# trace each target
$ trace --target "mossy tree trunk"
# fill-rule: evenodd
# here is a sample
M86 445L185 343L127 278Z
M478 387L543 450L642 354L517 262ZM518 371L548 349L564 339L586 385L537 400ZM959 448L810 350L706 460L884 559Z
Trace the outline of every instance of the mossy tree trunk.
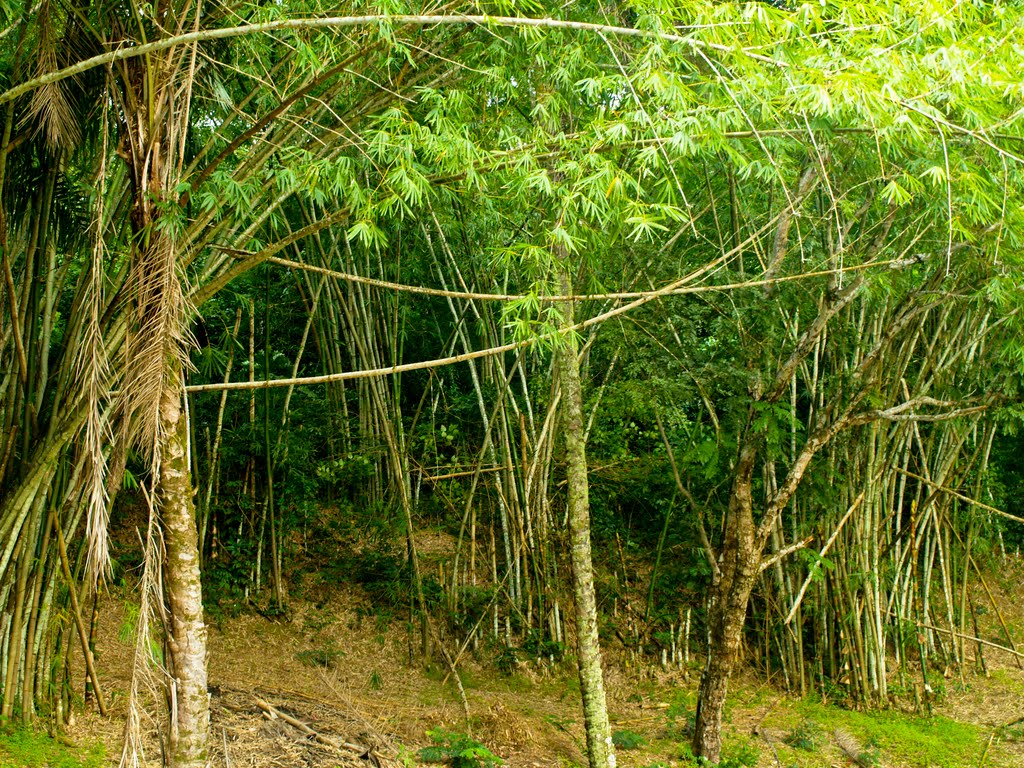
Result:
M164 388L160 403L160 414L162 437L159 485L159 497L165 544L165 585L170 624L168 641L170 650L169 667L172 678L175 707L169 739L170 765L174 768L204 768L207 764L207 737L209 726L209 697L207 688L206 648L207 634L204 621L199 563L198 537L187 448L188 434L185 413L182 406L184 393L180 387L170 384ZM168 382L181 381L180 376L168 377Z
M563 401L562 428L566 449L568 500L568 517L571 551L571 564L575 609L579 679L581 688L588 756L591 768L613 768L616 764L608 717L601 662L596 599L591 552L589 490L577 338L571 328L574 324L572 303L567 301L562 310L562 329L566 331L557 348L559 381ZM572 291L564 254L561 254L559 276L562 293L568 296Z
M723 540L718 560L719 568L712 588L708 617L710 636L707 661L701 677L692 746L695 754L716 765L720 760L722 716L730 677L739 659L742 643L742 635L749 599L760 568L763 547L758 545L753 517L752 477L757 455L757 448L748 441L742 450L735 470Z
M792 379L799 365L811 352L833 318L856 297L864 282L864 277L858 277L822 306L817 316L800 337L785 362L777 369L770 385L765 392L755 392L734 468L727 512L711 591L708 615L709 635L708 658L701 677L692 745L695 754L713 765L720 761L722 715L730 677L740 658L742 635L751 593L761 569L765 548L771 532L799 485L813 457L842 429L849 425L853 411L866 390L855 391L839 416L834 413L837 403L832 403L820 414L818 427L807 438L795 456L781 485L766 501L759 520L754 517L754 472L764 458L764 434L753 427L758 407L779 402L789 392ZM858 370L857 376L865 376L865 370Z

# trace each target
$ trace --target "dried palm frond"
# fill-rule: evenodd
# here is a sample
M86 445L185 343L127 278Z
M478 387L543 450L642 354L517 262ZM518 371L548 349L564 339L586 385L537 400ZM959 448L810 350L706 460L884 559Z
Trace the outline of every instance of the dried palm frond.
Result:
M128 430L128 442L151 460L151 467L155 475L159 462L161 397L166 393L178 391L181 385L176 379L189 364L188 349L192 344L187 325L193 313L184 279L178 268L181 244L177 241L176 222L162 207L172 207L181 165L188 105L179 88L186 76L181 65L181 54L170 51L167 56L177 56L179 61L167 63L172 74L153 99L155 111L147 121L125 123L136 204L132 214L135 240L125 294L133 304L129 309L130 324L126 340L126 375L119 406L122 423ZM125 105L140 100L123 93L118 96ZM122 81L122 89L131 85Z
M70 149L77 145L81 138L80 124L75 113L75 109L67 89L67 81L44 84L34 91L22 124L33 122L37 124L36 133L42 133L48 146L52 149ZM58 58L58 50L52 25L53 15L48 0L44 0L40 5L37 17L39 21L38 54L36 74L40 76L54 72L61 68Z
M140 606L136 629L131 686L128 703L128 713L119 768L144 768L148 763L145 755L144 720L153 721L149 711L159 711L160 706L146 706L148 698L150 704L162 701L164 680L170 679L151 634L151 628L155 620L154 611L162 612L162 591L160 578L163 548L158 523L158 515L152 497L142 486L148 509L148 522L144 546L144 564L140 590Z
M109 568L107 466L105 447L111 443L111 429L102 409L111 377L101 325L103 302L104 208L106 189L106 165L108 130L104 120L103 151L101 156L94 222L95 234L85 303L89 310L76 363L79 380L84 382L85 394L88 404L88 414L83 427L85 450L90 462L90 470L86 476L87 524L86 539L87 545L86 570L90 581L94 583L108 575Z
M176 377L177 363L187 363L191 339L186 325L192 311L177 266L176 250L172 237L159 234L151 247L137 254L130 269L128 294L135 301L131 313L133 320L126 344L126 377L121 392L120 412L129 430L129 442L150 459L155 474L159 459L157 447L160 443L160 400L164 392L178 388L179 382L169 382L167 377Z
M111 434L109 424L103 411L105 387L109 377L109 369L97 317L90 320L85 329L85 338L79 352L82 379L85 384L88 412L83 428L85 450L89 456L90 470L86 478L87 516L86 538L87 542L86 571L92 583L108 575L109 565L108 540L108 519L107 466L105 446L110 444Z

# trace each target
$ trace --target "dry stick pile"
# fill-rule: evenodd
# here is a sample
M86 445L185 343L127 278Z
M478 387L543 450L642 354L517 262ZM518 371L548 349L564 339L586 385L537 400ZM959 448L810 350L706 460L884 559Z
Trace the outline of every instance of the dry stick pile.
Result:
M351 768L390 768L398 765L397 752L386 737L366 730L365 720L357 716L353 717L323 703L315 705L316 715L302 714L291 697L277 692L261 691L262 697L252 692L221 686L213 688L213 728L220 738L212 739L213 750L221 750L224 768L240 768L244 766L295 766ZM355 734L338 737L338 733ZM315 708L307 703L306 710Z

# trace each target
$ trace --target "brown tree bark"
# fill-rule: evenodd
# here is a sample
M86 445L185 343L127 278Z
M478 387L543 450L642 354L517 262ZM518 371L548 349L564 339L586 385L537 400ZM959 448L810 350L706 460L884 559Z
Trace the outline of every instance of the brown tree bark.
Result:
M707 661L701 677L692 746L695 754L715 765L720 761L722 717L729 681L740 655L742 635L749 598L759 571L763 545L759 547L753 517L752 477L758 450L749 440L743 447L734 474L725 529L725 536L719 556L717 577L712 586L708 616L710 635Z

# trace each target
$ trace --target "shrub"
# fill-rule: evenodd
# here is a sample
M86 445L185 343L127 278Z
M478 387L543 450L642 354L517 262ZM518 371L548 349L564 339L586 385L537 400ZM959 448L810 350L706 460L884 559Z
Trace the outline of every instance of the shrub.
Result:
M427 733L435 745L419 750L419 756L422 761L432 763L444 763L456 768L489 768L503 764L502 759L494 754L485 746L465 734L449 731L443 728L436 728Z
M632 750L637 749L645 743L644 737L630 730L614 731L612 735L613 744L617 749L626 750Z
M791 732L783 738L783 742L793 748L811 752L815 751L820 747L823 735L821 726L813 720L805 719Z

